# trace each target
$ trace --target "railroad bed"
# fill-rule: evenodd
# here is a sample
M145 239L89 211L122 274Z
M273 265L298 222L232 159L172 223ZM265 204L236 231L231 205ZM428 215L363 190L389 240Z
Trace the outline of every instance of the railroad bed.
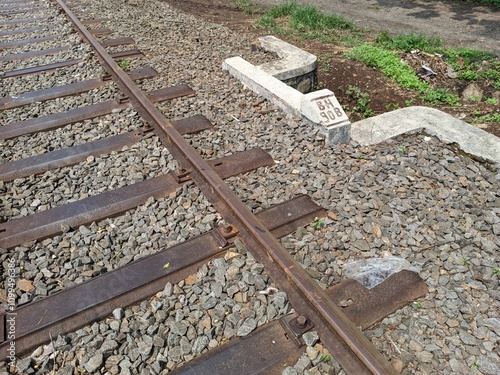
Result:
M103 65L120 64L119 74L108 76L89 44L85 44L62 13L50 1L27 2L5 1L0 2L1 97L0 234L4 320L0 360L8 357L8 333L16 333L16 360L0 363L13 373L168 373L363 373L497 373L500 329L498 280L500 233L499 174L485 165L462 156L425 134L404 137L367 149L354 144L328 147L319 132L305 121L285 114L219 69L224 58L237 55L260 62L270 57L250 50L250 39L180 13L160 2L73 2L69 6L102 45L109 55ZM343 270L347 262L391 255L405 259L414 272L402 271L370 292L345 278ZM134 82L148 97L132 98ZM16 295L14 304L7 291L13 280ZM35 38L45 39L22 44L17 41ZM44 71L33 72L34 66L45 66Z

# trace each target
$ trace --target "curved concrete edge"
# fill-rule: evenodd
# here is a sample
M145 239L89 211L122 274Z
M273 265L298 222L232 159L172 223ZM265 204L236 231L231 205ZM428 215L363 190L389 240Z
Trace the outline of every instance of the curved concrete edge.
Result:
M266 51L276 53L280 59L257 66L262 70L280 80L285 80L310 73L317 69L317 58L316 56L298 48L273 36L258 37L260 47Z
M227 71L245 85L255 92L261 95L279 107L286 112L291 113L297 116L301 116L300 107L301 101L303 94L289 86L240 57L233 57L225 60L222 65L222 69Z
M356 122L351 125L351 136L354 141L362 145L373 145L402 134L413 131L424 131L429 134L435 136L443 142L450 144L455 143L466 153L485 161L496 164L496 168L500 167L500 139L494 135L484 131L437 109L419 106L400 109Z

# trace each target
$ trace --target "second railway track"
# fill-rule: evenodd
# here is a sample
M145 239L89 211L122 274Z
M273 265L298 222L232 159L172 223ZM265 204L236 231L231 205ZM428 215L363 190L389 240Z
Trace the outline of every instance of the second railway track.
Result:
M314 245L306 242L334 217L310 200L340 181L328 161L322 161L321 135L297 119L279 114L271 105L244 89L218 92L206 78L228 83L232 79L219 70L221 59L233 46L217 43L219 33L228 32L216 24L183 39L186 29L198 26L191 17L178 17L160 2L161 13L157 18L133 12L135 19L155 34L146 52L127 35L113 35L112 11L105 20L85 2L72 2L69 9L61 2L3 2L0 9L3 96L0 102L2 157L0 172L4 194L0 240L6 294L0 344L1 358L9 371L20 372L32 366L42 372L60 367L61 371L115 372L258 373L280 373L286 365L300 368L305 342L308 347L308 362L319 370L322 354L315 333L346 373L397 373L393 366L357 328L368 328L388 314L426 293L426 286L414 272L401 273L369 292L348 281L338 285L340 268L319 249L329 250L329 232ZM377 225L372 223L365 236L350 232L357 249L370 239L380 246L391 240L378 234ZM290 136L280 129L268 129L279 115L278 127L299 127L317 142L315 147L303 136ZM292 165L310 151L319 153L316 165L309 169ZM296 251L284 237L298 229ZM10 333L15 335L14 361L9 362ZM172 74L174 63L183 65L182 75ZM241 41L237 48L251 57L247 46ZM199 66L211 70L198 79ZM366 209L382 209L375 199ZM15 280L14 297L9 295L10 281ZM67 353L62 363L56 360L59 353ZM285 187L280 193L269 181ZM300 174L311 183L301 186ZM79 343L91 349L70 348ZM257 213L252 214L240 198ZM324 363L325 372L334 368Z

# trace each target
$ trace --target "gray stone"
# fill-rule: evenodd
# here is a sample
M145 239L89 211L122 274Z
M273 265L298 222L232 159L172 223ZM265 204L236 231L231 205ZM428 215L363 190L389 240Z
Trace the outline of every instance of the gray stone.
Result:
M159 310L163 305L164 304L160 301L155 300L151 302L152 312L155 312Z
M212 308L215 307L218 301L217 300L215 297L209 297L202 305L203 309L207 310Z
M447 65L447 75L448 77L453 79L457 78L458 74L454 71L454 69L451 65Z
M476 83L472 82L463 90L462 94L462 98L467 101L476 102L482 101L481 100L483 96L483 92L479 86Z
M300 374L304 373L304 371L311 367L311 361L305 355L301 355L294 366L294 367L297 371Z
M299 375L298 371L293 367L289 366L283 370L282 375Z
M200 354L207 346L209 342L209 338L206 336L198 336L194 341L192 346L192 350L191 351L193 355Z
M464 344L469 345L478 345L479 342L478 341L474 336L463 330L459 330L459 335Z
M123 355L110 355L106 360L105 364L107 368L109 368L118 365L123 359Z
M16 369L22 373L26 373L26 372L30 366L32 361L32 359L31 357L27 357L22 359L21 359L16 362Z
M281 309L283 309L288 300L287 296L285 292L278 292L273 295L272 296L272 301L274 305L275 303L276 308Z
M165 286L163 292L163 294L167 297L168 297L172 296L173 290L173 286L169 281Z
M255 319L251 318L246 318L243 322L239 328L238 326L237 335L238 336L246 336L252 332L257 326L257 323Z
M186 322L182 321L178 322L176 322L172 323L171 328L171 332L176 335L181 336L185 335L188 329L188 326Z
M410 340L409 345L409 347L412 351L417 352L423 351L424 347L424 346L415 340Z
M102 365L104 360L103 355L102 353L98 353L89 358L89 359L85 364L85 368L89 373L93 373L97 371Z
M496 375L500 373L500 362L488 356L479 356L478 359L478 369L482 374L489 375Z
M319 352L315 347L307 346L306 349L306 354L308 358L308 359L312 361L318 357Z
M124 315L124 310L121 308L117 308L113 310L113 315L116 320L120 320L123 319Z
M141 355L146 356L151 352L153 345L153 339L149 336L143 336L141 341L138 344L138 348L141 354Z
M124 358L119 364L119 367L123 370L121 371L125 371L129 370L132 365L132 364L128 358Z
M180 342L180 346L182 354L185 355L190 354L192 347L191 343L189 341L186 337L182 336Z
M426 363L431 362L434 356L433 355L433 354L427 351L423 351L421 352L417 352L415 355L420 362Z
M310 347L314 346L318 341L319 339L318 333L315 331L308 331L302 335L302 338L307 346Z
M104 356L108 356L118 347L118 343L115 340L105 339L100 348L100 350Z
M181 359L182 355L182 351L179 345L169 349L168 351L168 355L170 359L176 362L179 362Z

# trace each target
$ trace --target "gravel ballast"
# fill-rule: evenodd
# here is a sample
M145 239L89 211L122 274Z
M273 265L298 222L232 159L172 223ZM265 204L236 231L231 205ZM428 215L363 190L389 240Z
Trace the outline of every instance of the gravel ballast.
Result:
M155 68L161 76L139 83L143 91L185 83L195 90L197 97L176 99L156 105L169 120L202 114L212 121L216 131L185 136L204 158L212 159L260 146L274 158L276 165L225 180L232 190L255 212L305 192L329 214L319 225L309 225L282 239L282 244L323 288L343 280L342 270L348 262L390 255L405 259L428 285L428 295L393 314L365 333L377 347L403 374L499 374L500 309L500 173L425 134L405 135L375 146L361 147L355 143L333 147L325 145L321 131L305 121L282 112L221 70L223 59L238 55L257 61L260 57L251 51L251 38L176 11L163 2L113 1L81 3L78 13L111 19L103 25L113 30L113 37L132 36L147 57L130 61L130 70L147 65ZM240 244L223 258L211 260L183 282L166 285L163 291L135 306L117 309L106 319L60 337L12 364L0 363L0 368L20 374L48 373L69 374L80 372L108 374L162 374L235 337L248 335L256 328L293 310L287 298L249 251ZM36 300L214 228L224 222L197 187L190 183L168 197L153 200L119 217L69 230L54 238L27 243L8 251L0 248L0 260L6 268L8 260L14 257L18 281L23 280L23 290L17 287L17 305ZM66 168L1 185L0 220L9 220L171 171L178 165L154 136L122 152L91 158L73 168ZM132 109L32 137L0 142L4 162L138 128L144 124ZM283 369L286 374L337 373L341 371L321 344L321 332L309 334L306 353L295 363ZM91 73L81 63L68 74L54 72L23 80L23 89L10 81L4 96L100 76L100 69L90 55ZM107 100L116 94L115 86L93 91L93 102ZM23 117L23 108L1 113L2 126ZM61 100L67 108L78 105L85 95ZM56 108L52 100L39 106L44 115ZM71 133L76 130L84 132L73 140ZM270 287L278 289L274 293L261 294Z

